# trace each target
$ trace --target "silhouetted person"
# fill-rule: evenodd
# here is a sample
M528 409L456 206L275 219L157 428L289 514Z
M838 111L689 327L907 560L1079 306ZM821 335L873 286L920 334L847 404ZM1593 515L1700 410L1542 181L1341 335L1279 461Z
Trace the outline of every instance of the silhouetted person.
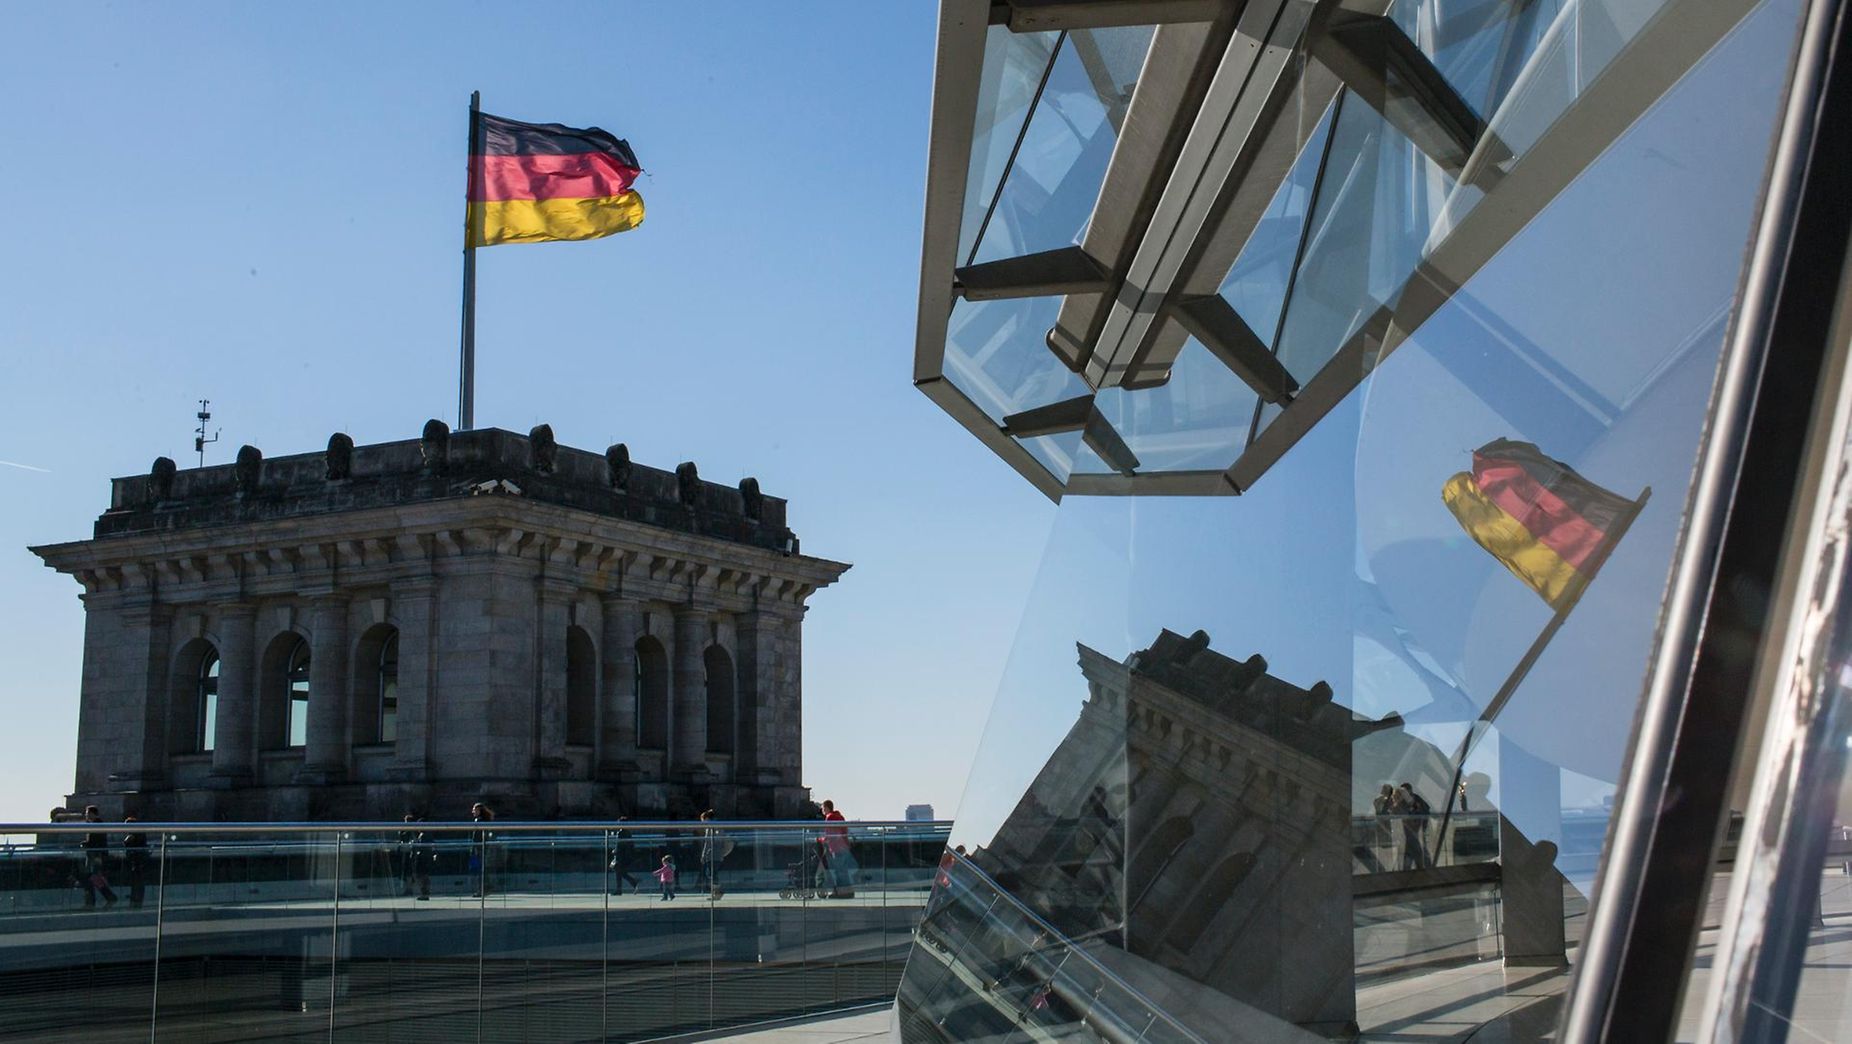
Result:
M1403 835L1404 850L1402 860L1402 869L1425 869L1434 864L1425 849L1425 834L1427 819L1432 810L1428 802L1414 791L1411 783L1404 781L1396 791L1397 804L1403 817Z
M633 893L640 890L640 886L630 872L631 851L629 830L621 826L612 833L611 857L608 866L607 882L609 894L616 895L621 894L625 886L629 886ZM618 819L619 824L627 822L627 817L621 815Z
M85 856L82 884L85 890L85 908L94 908L98 894L102 895L108 907L117 903L117 897L111 889L106 876L108 842L107 833L100 831L85 834L83 845ZM101 823L99 806L91 805L86 807L83 820L88 823Z
M149 848L146 834L139 829L125 835L123 839L124 859L124 871L129 887L129 901L132 908L139 908L144 904L146 877L149 855ZM131 815L123 817L125 824L139 822L137 817Z
M399 866L398 875L404 893L408 894L416 890L415 900L430 900L430 864L432 856L428 843L428 833L420 829L408 829L400 833L398 851ZM409 813L404 816L405 824L415 824L420 821L417 816Z
M474 849L471 858L471 869L477 874L478 882L475 897L484 898L490 893L492 884L490 864L492 855L491 841L494 835L486 826L496 818L492 808L482 802L476 802L470 808L471 819L480 826L470 834Z

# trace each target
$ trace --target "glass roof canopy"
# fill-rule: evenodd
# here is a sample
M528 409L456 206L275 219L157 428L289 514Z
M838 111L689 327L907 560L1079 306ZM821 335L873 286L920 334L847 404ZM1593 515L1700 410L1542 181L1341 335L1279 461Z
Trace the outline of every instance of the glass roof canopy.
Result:
M1466 0L1154 0L1150 3L953 0L941 8L914 383L1047 495L1228 495L1247 489L1606 148L1753 5L1747 0ZM1487 340L1527 357L1497 330Z

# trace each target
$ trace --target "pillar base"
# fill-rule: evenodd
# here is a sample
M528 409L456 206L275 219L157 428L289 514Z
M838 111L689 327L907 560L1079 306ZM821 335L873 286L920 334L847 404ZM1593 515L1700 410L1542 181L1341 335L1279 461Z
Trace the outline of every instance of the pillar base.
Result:
M570 760L564 757L548 756L540 756L533 759L532 765L537 777L542 780L553 781L564 779L569 775L572 766Z
M144 772L121 772L109 774L107 781L107 790L112 793L121 793L168 789L166 775L157 769Z
M347 773L343 767L306 767L293 774L292 783L296 785L323 786L345 782Z
M209 789L226 790L248 787L252 784L253 776L249 769L232 769L223 771L215 770L206 778L206 785Z

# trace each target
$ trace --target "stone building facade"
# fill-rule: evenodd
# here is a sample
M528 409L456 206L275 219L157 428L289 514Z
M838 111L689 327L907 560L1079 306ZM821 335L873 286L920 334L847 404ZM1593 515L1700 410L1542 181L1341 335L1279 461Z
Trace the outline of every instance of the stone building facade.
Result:
M734 487L703 481L691 462L668 472L633 464L622 444L599 454L559 446L544 424L525 437L493 428L454 433L432 420L420 439L361 447L337 433L323 452L268 459L247 445L230 465L183 470L161 457L148 475L117 479L92 539L31 549L82 586L86 620L74 805L163 820L395 819L407 812L462 819L473 801L486 800L505 816L685 816L710 806L726 817L795 816L807 800L801 765L801 633L807 598L849 566L800 554L782 500L761 494L753 478Z

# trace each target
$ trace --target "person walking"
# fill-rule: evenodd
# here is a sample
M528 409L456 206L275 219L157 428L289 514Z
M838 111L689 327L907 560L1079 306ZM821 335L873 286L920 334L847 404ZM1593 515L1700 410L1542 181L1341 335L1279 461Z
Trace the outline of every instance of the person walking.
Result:
M108 907L113 907L118 900L106 877L108 846L107 834L101 830L86 834L82 845L85 855L82 884L85 890L85 907L93 909L100 893ZM89 804L84 811L83 821L87 823L101 823L99 806Z
M1399 810L1395 787L1388 783L1382 783L1379 792L1372 800L1374 815L1373 830L1378 866L1385 871L1389 866L1397 864L1396 853L1395 825Z
M662 901L672 901L675 897L676 868L673 856L666 854L661 857L661 864L652 874L660 883Z
M410 828L400 833L398 851L401 894L409 894L416 890L414 901L428 901L430 897L430 874L432 855L428 842L428 833L415 825L422 820L414 814L408 812L403 819Z
M857 866L850 847L848 827L844 826L825 826L823 840L833 887L831 898L852 898L854 894L854 876ZM831 823L846 823L846 818L836 807L833 800L826 799L822 804L825 821Z
M474 848L470 857L470 869L477 877L477 887L473 897L486 898L490 893L493 880L490 863L494 853L491 844L495 834L486 827L496 818L492 808L482 801L471 805L470 813L472 821L478 824L478 829L472 831L470 837Z
M1404 781L1396 791L1396 796L1403 823L1403 869L1424 869L1432 867L1433 863L1425 848L1425 835L1428 817L1432 810L1428 802L1413 790L1412 783Z
M704 828L700 856L700 862L709 900L718 900L724 893L718 878L720 865L733 849L734 844L724 831L714 827ZM701 813L699 820L705 824L713 821L714 811L710 809Z
M611 833L611 854L607 869L607 892L612 895L620 895L627 885L633 893L640 891L640 885L632 875L629 869L631 857L630 831L622 825L628 821L626 816L618 816L620 826Z
M129 900L131 908L141 908L145 899L146 876L149 854L149 848L146 833L138 829L125 835L123 839L124 859L124 871L129 887ZM130 815L124 817L124 823L139 823L138 817Z

